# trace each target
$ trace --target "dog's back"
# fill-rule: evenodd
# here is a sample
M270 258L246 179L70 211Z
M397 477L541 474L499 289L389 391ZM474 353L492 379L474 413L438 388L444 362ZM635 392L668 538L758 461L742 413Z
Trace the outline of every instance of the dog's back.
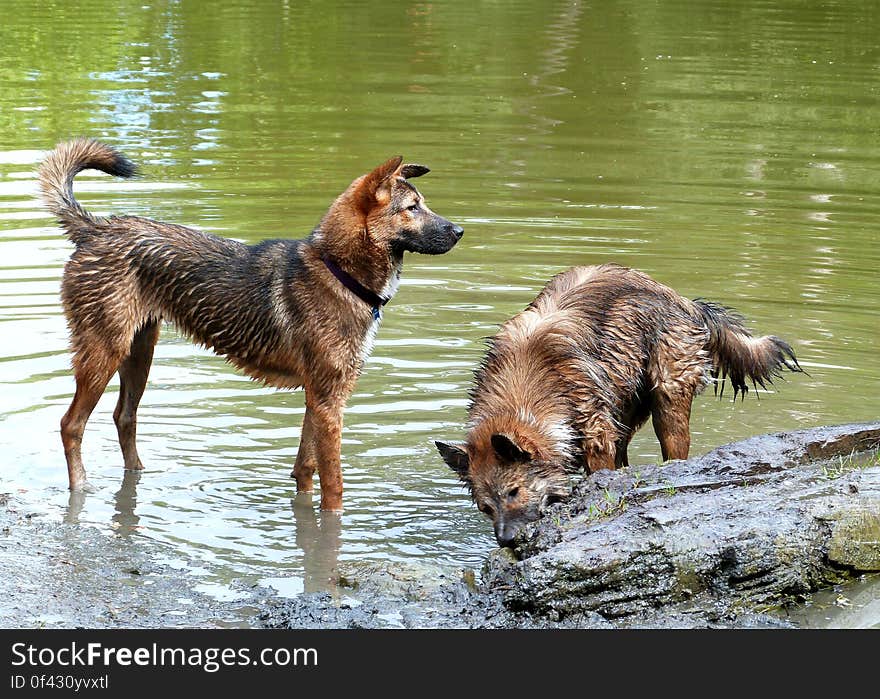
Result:
M491 340L488 353L476 376L470 415L471 424L501 429L502 415L528 416L544 434L556 435L555 454L571 453L570 441L580 441L588 463L608 466L608 453L619 466L626 461L626 446L633 433L655 412L655 425L664 422L666 413L690 412L691 399L716 377L729 377L736 393L747 390L746 379L762 386L782 368L800 370L789 345L773 336L753 338L737 314L712 302L689 300L641 272L613 264L574 268L555 276L525 310L504 324ZM669 449L677 459L683 447Z
M299 251L302 241L268 239L255 247L179 225L133 216L100 217L84 209L71 194L74 174L89 167L124 177L132 176L136 169L126 158L105 144L84 138L59 145L41 165L40 181L46 203L76 246L66 266L61 286L62 301L71 329L75 366L81 364L80 354L88 353L93 364L98 353L107 353L106 365L114 365L128 353L129 341L139 327L167 319L197 342L223 356L247 373L277 386L293 387L301 384L305 361L298 361L309 335L291 344L292 330L306 322L298 294L289 293L293 281L305 271Z

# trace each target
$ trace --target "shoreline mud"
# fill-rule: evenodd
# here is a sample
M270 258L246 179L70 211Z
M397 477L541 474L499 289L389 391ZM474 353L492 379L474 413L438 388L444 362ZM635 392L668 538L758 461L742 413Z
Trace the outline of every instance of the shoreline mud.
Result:
M880 423L864 423L760 436L724 446L690 460L597 473L577 484L572 498L523 531L516 548L489 551L482 571L452 569L423 563L391 564L346 563L340 568L334 590L284 598L270 588L230 581L230 602L199 591L201 579L179 563L180 553L145 537L115 536L86 525L49 521L13 494L0 495L0 621L5 628L205 628L232 627L283 628L876 628L880 623Z

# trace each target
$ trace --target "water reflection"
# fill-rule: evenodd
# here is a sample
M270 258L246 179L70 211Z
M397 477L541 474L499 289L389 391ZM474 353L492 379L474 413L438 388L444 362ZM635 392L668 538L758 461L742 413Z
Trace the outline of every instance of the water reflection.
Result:
M121 484L113 497L114 513L111 518L112 526L115 533L121 536L127 536L139 529L140 515L136 512L137 504L137 487L142 477L143 471L137 471L125 470ZM92 493L86 491L78 490L68 492L67 503L61 519L68 524L78 524L81 520L88 498ZM101 495L94 495L99 500Z
M67 505L63 513L62 520L67 524L78 524L86 501L87 493L83 491L70 491L68 497Z
M111 517L116 533L121 536L127 536L139 528L140 516L136 513L137 501L137 487L144 471L125 470L122 482L114 497L115 514Z
M296 495L291 504L295 527L295 544L303 553L303 591L307 593L327 591L337 593L338 571L338 562L341 545L342 514L334 512L318 512L312 494L304 492Z

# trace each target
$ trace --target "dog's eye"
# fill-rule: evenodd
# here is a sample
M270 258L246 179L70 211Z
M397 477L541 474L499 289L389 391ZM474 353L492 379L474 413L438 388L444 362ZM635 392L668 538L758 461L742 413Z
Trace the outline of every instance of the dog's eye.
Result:
M519 493L519 487L514 487L508 492L507 497L508 499L512 499L516 498Z
M417 202L407 207L407 211L413 212L419 209L419 203Z
M494 509L490 505L486 504L479 504L478 507L479 511L485 514L490 517L494 517Z

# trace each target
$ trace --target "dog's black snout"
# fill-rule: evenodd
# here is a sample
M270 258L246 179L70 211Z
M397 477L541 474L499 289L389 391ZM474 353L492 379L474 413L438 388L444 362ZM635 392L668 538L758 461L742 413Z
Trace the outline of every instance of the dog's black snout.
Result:
M464 230L460 225L452 224L451 232L459 239L463 236Z
M515 536L510 536L504 535L496 537L499 547L503 548L508 547L513 547Z
M502 522L500 523L496 523L495 530L496 539L500 547L513 547L516 536L519 530L519 526Z

